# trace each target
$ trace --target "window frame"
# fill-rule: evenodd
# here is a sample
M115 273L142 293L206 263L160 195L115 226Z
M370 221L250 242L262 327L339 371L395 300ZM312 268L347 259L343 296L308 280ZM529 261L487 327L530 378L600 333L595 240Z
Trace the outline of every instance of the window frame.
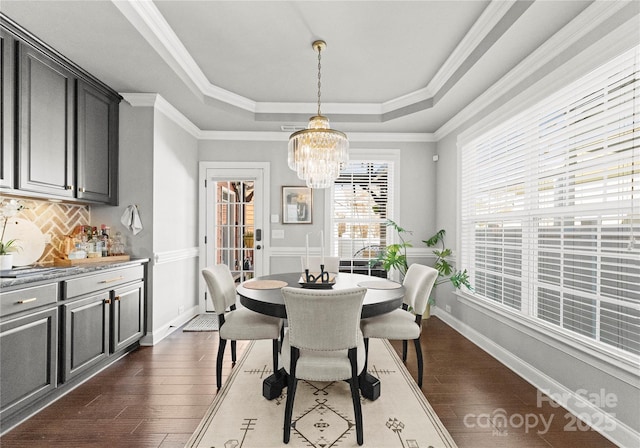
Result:
M537 312L530 313L526 310L513 310L503 305L496 306L497 303L488 299L481 299L472 293L464 291L453 292L463 302L490 315L495 315L505 322L509 321L524 325L527 328L551 337L564 344L575 344L583 350L591 353L629 371L637 366L640 356L633 353L599 341L599 335L594 338L567 330L562 325L558 326L547 322L537 317ZM458 204L457 211L458 245L460 249L457 254L458 265L465 264L462 260L464 251L462 236L462 219L464 203L462 201L462 184L463 174L462 169L464 153L464 148L502 124L509 121L508 117L516 115L513 110L516 106L512 105L511 113L501 111L499 119L493 117L483 120L480 126L475 126L464 133L460 134L457 141L458 155ZM536 305L537 301L534 297L527 305L529 308ZM634 90L636 98L640 95L638 87ZM576 80L571 82L565 82L561 90ZM634 153L636 164L638 150L636 149ZM533 104L526 104L527 112ZM605 227L600 228L598 223L599 235ZM601 65L606 65L610 61L603 61ZM623 53L610 59L616 59ZM638 111L634 109L634 113L638 116ZM636 244L638 244L638 237L636 233ZM550 97L554 92L547 92ZM636 126L639 121L635 119ZM634 217L638 213L634 211ZM523 227L523 233L527 230ZM541 213L538 217L545 215ZM531 259L526 261L532 263Z
M371 149L353 148L349 150L349 163L354 162L383 162L391 164L390 183L389 187L387 217L388 219L397 220L400 208L400 149ZM333 256L340 254L333 254L335 239L333 228L333 209L334 185L332 184L331 188L327 189L325 195L325 212L324 227L328 234L327 243ZM392 244L395 243L397 238L395 234L391 233L387 241Z

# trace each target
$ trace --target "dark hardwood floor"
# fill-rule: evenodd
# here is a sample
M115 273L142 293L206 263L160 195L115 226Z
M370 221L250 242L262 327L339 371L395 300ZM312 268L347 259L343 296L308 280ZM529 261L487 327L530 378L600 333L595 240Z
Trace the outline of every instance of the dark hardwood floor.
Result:
M1 448L22 447L182 447L196 427L215 396L215 357L218 344L218 333L185 333L178 330L153 347L143 347L130 354L0 438ZM423 331L422 339L425 365L423 392L460 448L536 447L599 448L615 446L593 430L565 431L565 424L570 423L563 408L554 408L545 402L542 407L537 407L537 390L434 316ZM411 344L407 366L415 377L417 371L415 353ZM540 419L534 428L519 427L520 416L534 422L533 416ZM496 427L501 414L514 425ZM224 375L229 375L231 364L229 358L225 363ZM238 342L239 353L246 347L246 343ZM551 423L546 431L541 419ZM401 344L394 341L395 350L400 350Z

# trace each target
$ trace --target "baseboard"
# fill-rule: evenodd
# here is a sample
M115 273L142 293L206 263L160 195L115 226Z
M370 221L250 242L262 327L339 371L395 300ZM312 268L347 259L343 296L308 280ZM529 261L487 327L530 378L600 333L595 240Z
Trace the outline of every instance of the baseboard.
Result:
M432 309L432 314L440 319L528 382L539 390L552 397L563 397L561 405L582 422L588 424L606 438L620 447L639 448L640 433L617 419L612 415L603 411L581 396L561 384L497 344L457 318L437 307ZM590 421L585 421L579 415L586 415Z
M182 313L171 321L157 329L151 333L147 332L145 336L141 339L140 344L142 346L151 346L155 345L190 320L199 313L199 307L196 305Z

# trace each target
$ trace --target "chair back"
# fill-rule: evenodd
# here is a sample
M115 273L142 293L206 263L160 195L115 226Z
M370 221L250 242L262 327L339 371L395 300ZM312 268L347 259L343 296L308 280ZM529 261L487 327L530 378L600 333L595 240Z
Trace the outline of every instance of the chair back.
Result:
M307 266L306 257L302 257L303 270L308 268L311 273L316 272L320 272L320 266L322 262L322 257L318 256L309 256L308 259L309 261ZM334 273L339 273L339 257L335 256L325 256L324 258L325 272Z
M236 300L236 286L232 275L227 265L223 264L219 264L207 267L202 270L202 274L207 284L208 290L213 302L214 310L217 315L224 314L230 306L235 304Z
M287 312L289 339L290 345L304 350L325 351L336 351L357 347L360 339L360 321L363 302L366 292L366 288L353 288L341 290L313 290L297 288L283 287L282 292Z
M431 267L414 263L409 268L404 278L403 285L405 289L404 303L414 309L414 313L421 315L424 313L430 294L438 276L438 271Z

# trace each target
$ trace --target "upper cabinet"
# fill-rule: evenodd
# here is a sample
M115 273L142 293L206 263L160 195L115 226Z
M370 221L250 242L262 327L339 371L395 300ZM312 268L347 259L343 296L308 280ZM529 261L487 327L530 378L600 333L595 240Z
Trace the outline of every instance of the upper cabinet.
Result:
M77 198L117 205L118 169L118 106L119 100L82 80L77 81L77 170L76 174L77 184Z
M15 86L15 79L14 58L16 41L10 34L0 28L0 98L1 102L0 111L0 143L2 146L2 151L0 151L0 187L12 188L14 183L13 175L14 165L13 159L15 110L14 98Z
M3 175L0 187L14 190L12 194L73 201L118 205L118 107L121 96L10 20L0 14L2 30L3 141L2 160ZM12 100L14 104L5 106L5 98Z
M75 193L74 176L75 155L74 140L75 131L74 108L74 95L75 77L70 71L35 49L20 43L19 50L18 147L18 173L16 186L19 190L73 198Z

